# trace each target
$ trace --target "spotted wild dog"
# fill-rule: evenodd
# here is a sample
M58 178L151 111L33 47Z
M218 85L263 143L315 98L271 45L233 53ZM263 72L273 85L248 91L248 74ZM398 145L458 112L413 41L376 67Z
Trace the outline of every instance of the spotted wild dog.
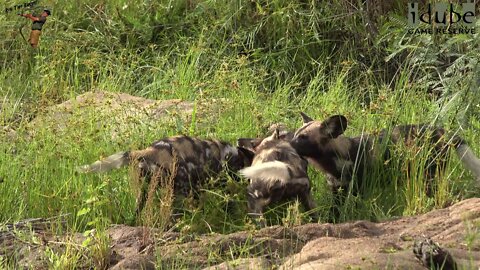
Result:
M183 195L188 196L191 192L196 193L200 185L204 184L209 177L220 173L225 167L234 172L245 167L250 165L254 155L222 141L195 138L181 135L181 136L168 137L155 142L149 147L143 150L120 152L112 155L102 160L97 161L90 165L85 165L78 168L79 172L95 172L100 173L132 164L138 166L140 176L150 183L152 177L173 177L173 195ZM144 208L147 197L147 191L142 189L137 199L136 215L138 216Z
M240 174L244 176L250 180L247 190L247 199L249 214L255 217L261 218L265 207L272 203L298 198L304 207L306 211L312 211L310 215L314 220L318 219L316 215L312 210L317 208L311 194L311 186L307 171L308 162L299 156L287 140L283 138L277 128L270 136L260 141L248 142L248 139L239 140L238 145L246 147L255 154L253 159L252 166L239 170ZM265 225L263 218L261 225Z
M278 130L279 139L287 141L289 141L293 138L294 132L288 130L288 128L283 124L279 123L275 123L275 124L270 125L267 131L267 134L271 134L277 130ZM256 152L253 150L267 137L263 137L259 138L239 138L237 141L237 145L243 148L247 149L252 152Z
M328 183L331 188L337 203L341 202L337 196L339 190L348 190L351 181L354 176L357 182L356 187L361 186L365 174L376 160L385 161L392 155L387 147L381 148L379 147L403 142L406 146L413 144L418 139L423 139L433 149L429 154L425 171L427 182L427 195L431 195L432 181L438 168L442 169L445 165L446 156L450 148L454 148L460 159L479 181L480 179L480 161L462 138L457 135L448 136L443 128L426 125L402 125L393 127L391 131L383 130L377 135L365 135L354 137L347 137L342 135L347 127L347 119L341 115L334 115L323 121L315 121L305 114L301 113L304 124L295 133L291 143L294 149L311 164L318 169L326 173ZM334 209L334 216L338 217L338 209ZM351 190L355 193L359 190Z

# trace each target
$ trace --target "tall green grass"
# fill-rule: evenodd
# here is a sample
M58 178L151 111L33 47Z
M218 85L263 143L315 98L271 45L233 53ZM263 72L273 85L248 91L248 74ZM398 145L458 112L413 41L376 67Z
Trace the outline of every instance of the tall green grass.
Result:
M406 36L403 5L383 5L371 15L358 2L353 5L339 0L329 2L307 1L172 1L100 1L86 0L75 3L45 0L44 5L55 7L43 31L40 49L32 50L16 33L15 26L23 22L13 14L0 14L0 25L9 31L0 33L0 131L0 178L0 222L10 222L30 217L43 217L69 213L72 229L82 231L115 223L133 223L136 194L130 186L131 177L127 168L100 175L75 174L75 166L92 162L117 151L142 148L159 138L182 133L200 137L219 138L234 143L238 137L262 136L271 123L282 122L292 129L300 127L299 110L317 119L324 119L333 114L343 114L349 119L348 136L372 133L398 124L413 123L430 123L443 125L452 132L459 130L476 152L480 154L478 127L479 106L477 60L480 53L473 43L478 36ZM341 220L368 219L378 220L395 216L416 214L447 205L465 197L477 195L473 179L454 156L443 173L438 176L438 187L432 199L423 194L425 182L421 169L429 150L421 146L416 153L399 146L387 171L379 163L374 169L362 196L349 195L343 208ZM129 134L121 134L113 143L110 127L97 124L103 120L94 113L77 119L59 133L55 126L56 119L47 119L44 125L31 125L31 119L42 116L51 106L92 90L127 93L153 99L178 98L194 102L195 110L190 120L147 125L135 120ZM177 220L179 229L188 232L229 232L252 228L251 221L246 217L245 184L230 181L226 189L211 188ZM322 222L328 219L332 197L322 173L311 169L309 173ZM284 204L267 210L269 224L296 224L308 221L307 216ZM412 174L405 174L406 165L412 169ZM10 130L16 130L17 136L11 137Z

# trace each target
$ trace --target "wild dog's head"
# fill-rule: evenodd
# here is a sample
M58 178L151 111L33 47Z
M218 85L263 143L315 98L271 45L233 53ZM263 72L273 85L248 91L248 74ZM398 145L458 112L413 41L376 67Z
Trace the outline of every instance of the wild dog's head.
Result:
M235 172L243 168L250 166L253 160L254 154L240 147L233 146L225 142L222 149L221 148L222 162L228 166L229 170L231 170Z
M272 135L265 138L241 138L237 140L237 145L242 148L247 149L254 153L259 151L258 150L262 147L270 141L280 140L289 141L293 138L293 132L289 131L286 126L280 123L271 125L268 129L268 133Z
M241 138L237 140L237 144L239 151L244 155L248 157L254 162L256 155L258 155L262 150L271 148L275 146L280 140L284 140L285 137L282 135L278 129L275 129L269 137L263 138Z
M273 201L273 202L284 193L285 183L281 180L274 180L264 181L257 179L251 181L247 188L247 204L249 215L252 215L254 217L262 214L264 209Z
M263 209L273 201L276 201L283 194L285 183L290 177L290 173L288 165L278 160L276 156L281 149L271 152L270 150L277 147L285 142L279 130L275 129L270 136L263 139L239 139L238 144L244 147L244 151L247 151L254 155L254 161L252 166L241 170L241 174L248 178L250 182L247 188L247 202L250 216L261 216ZM265 161L264 159L270 160Z
M298 129L295 133L292 140L290 142L293 147L298 153L300 155L306 157L311 157L320 151L320 152L334 139L343 134L347 127L347 119L341 115L335 115L328 118L322 122L314 120L301 111L301 115L303 120L303 126Z
M278 129L274 129L271 135L263 139L259 144L255 146L254 151L255 155L256 154L264 149L268 149L274 147L278 142L281 138L280 136L280 132Z

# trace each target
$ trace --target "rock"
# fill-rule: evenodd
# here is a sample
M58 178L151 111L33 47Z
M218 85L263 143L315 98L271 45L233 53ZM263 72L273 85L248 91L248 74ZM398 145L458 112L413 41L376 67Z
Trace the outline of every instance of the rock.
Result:
M442 244L453 256L459 264L477 268L480 264L478 248L479 242L470 243L470 247L466 247L465 238L478 234L478 229L472 230L472 224L476 224L479 220L480 199L476 198L466 200L445 209L435 210L423 215L411 217L406 217L380 223L360 222L334 225L318 224L303 225L299 227L310 226L317 227L316 231L325 231L329 233L309 241L300 252L287 258L280 269L326 269L355 268L368 269L372 268L403 269L425 269L415 257L412 250L414 239L424 236L429 237ZM332 236L333 231L338 233ZM328 226L333 226L329 230Z
M143 227L131 227L120 225L116 225L109 229L109 234L111 241L111 250L117 255L115 256L119 261L125 258L137 255L140 253L147 253L153 249L153 230Z
M22 118L17 111L21 111L22 103L12 101L11 99L5 96L4 97L0 96L0 139L10 142L14 141L17 137L17 133L14 128L17 127Z
M112 267L109 267L109 269L114 270L135 270L139 269L150 270L155 270L155 259L153 255L145 255L141 254L139 255L130 256L128 257L123 259Z
M67 131L74 131L81 132L85 130L105 129L107 134L111 134L112 140L115 140L130 133L132 129L140 127L147 127L156 126L160 123L167 128L170 125L178 125L178 121L183 122L187 122L193 110L193 103L184 101L178 99L168 100L152 100L133 96L123 93L117 93L96 91L94 92L87 92L65 102L47 108L28 124L28 128L30 135L34 135L39 128L50 130L61 134ZM78 127L88 127L86 128L78 129Z
M463 201L444 209L435 210L422 215L407 217L376 223L365 221L358 221L339 224L308 224L287 228L279 226L268 227L258 230L236 232L228 235L214 234L195 236L186 236L179 233L163 233L159 230L142 227L131 227L123 225L115 225L107 230L110 249L105 258L107 269L170 269L174 268L219 269L352 269L425 269L423 255L440 246L443 254L450 254L461 269L477 269L480 265L480 242L478 241L480 216L480 197ZM0 243L6 253L0 255L9 258L11 264L20 267L43 269L49 266L46 249L55 254L63 254L66 248L80 246L85 237L77 234L60 236L42 234L40 225L38 231L29 232L33 235L27 239L24 232L22 238L17 240L12 232L7 231L0 235ZM87 269L93 260L88 248L77 249L84 253L75 264L76 269ZM414 250L414 240L424 237L432 240L425 245L417 244ZM416 254L420 256L423 261L417 259Z
M247 258L239 259L222 263L217 265L204 268L203 270L239 270L262 269L271 269L272 267L271 263L266 259L264 258L257 257L255 258Z

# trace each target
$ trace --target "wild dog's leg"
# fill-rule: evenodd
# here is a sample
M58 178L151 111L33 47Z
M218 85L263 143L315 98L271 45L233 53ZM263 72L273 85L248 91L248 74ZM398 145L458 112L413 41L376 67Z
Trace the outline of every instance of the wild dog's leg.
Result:
M426 181L425 186L425 191L427 196L432 198L435 194L436 189L435 176L437 169L437 165L434 160L427 160L428 164L425 173L425 177L424 181Z
M136 200L135 215L135 220L138 220L147 200L147 189L149 185L152 175L150 172L149 168L145 164L145 159L141 157L137 158L134 164L135 167L138 167L139 171L138 175L135 177L138 177L138 183L134 183L139 186L138 192Z
M283 191L282 192L282 196L289 196L293 195L298 198L305 209L305 211L309 212L310 217L316 222L318 221L318 216L316 210L315 212L316 204L311 193L311 186L310 181L308 177L298 178L294 179L288 184L284 187L282 187ZM306 165L305 170L306 172ZM292 193L289 192L294 192Z
M155 178L161 177L165 174L165 170L161 168L156 164L148 161L142 157L138 159L138 166L140 170L140 174L139 176L140 180L139 183L140 187L136 202L137 206L136 207L135 218L138 220L142 211L144 208L149 196L150 191L155 191L158 187L159 181Z
M137 167L139 171L138 175L138 179L139 191L136 200L136 204L135 219L138 220L147 200L148 189L152 176L152 168L148 161L144 155L139 154L135 159L133 163L133 166Z
M142 187L142 189L139 195L138 197L137 195L137 204L135 214L135 219L138 219L140 216L141 212L143 209L145 205L147 197L147 193L146 189Z
M436 172L444 172L446 167L446 163L448 152L444 149L437 149L433 152L432 157L427 160L427 166L425 172L426 189L425 192L428 197L433 197L435 194L437 189L437 185Z
M135 218L137 219L139 218L142 211L145 206L146 200L147 200L148 188L149 185L151 180L151 175L147 175L143 177L143 181L140 182L140 188L138 196L137 194L136 205Z
M328 221L334 223L339 222L341 213L340 211L341 207L343 207L346 198L346 194L348 194L347 189L346 187L342 187L332 186L331 189L333 197L333 202L330 208L329 219Z
M336 187L332 187L332 191L333 201L331 206L330 207L328 222L334 223L338 221L340 217L340 213L341 197L342 194L340 194L341 192Z
M318 222L318 215L316 210L315 210L317 206L312 196L310 188L307 188L309 189L299 195L300 202L301 202L305 209L305 211L309 212L310 217L312 218L313 222Z

